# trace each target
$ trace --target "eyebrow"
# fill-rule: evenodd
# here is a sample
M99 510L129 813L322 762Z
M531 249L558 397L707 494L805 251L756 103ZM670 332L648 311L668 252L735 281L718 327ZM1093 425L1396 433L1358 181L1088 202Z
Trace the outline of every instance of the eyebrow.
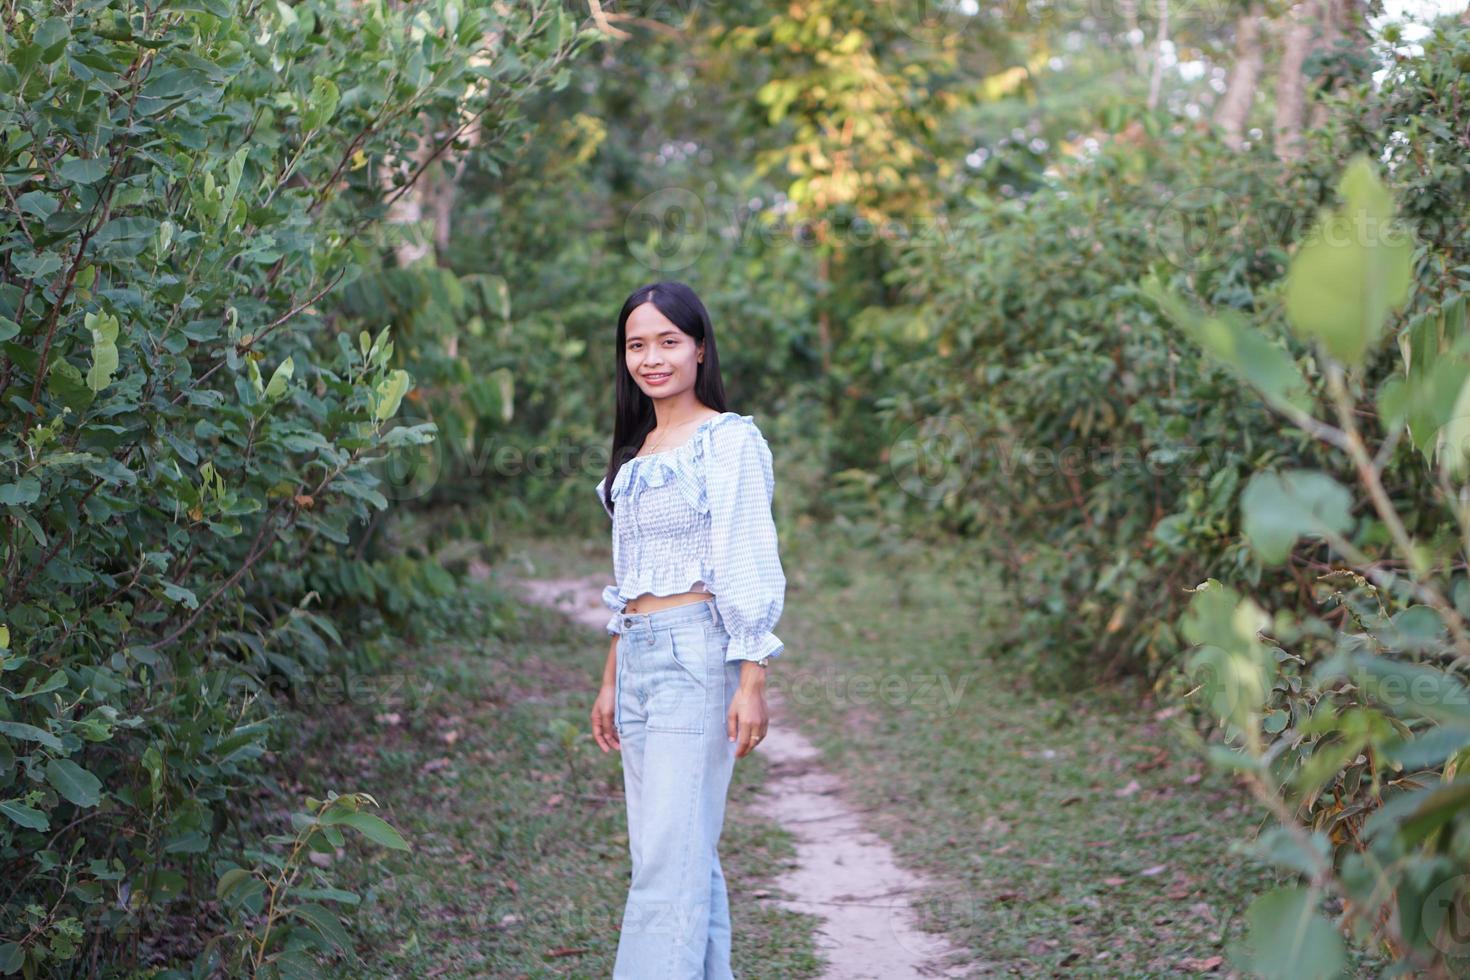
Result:
M668 330L664 330L655 336L662 337L680 333L683 332L676 329L672 329ZM627 340L641 339L641 335L628 337Z

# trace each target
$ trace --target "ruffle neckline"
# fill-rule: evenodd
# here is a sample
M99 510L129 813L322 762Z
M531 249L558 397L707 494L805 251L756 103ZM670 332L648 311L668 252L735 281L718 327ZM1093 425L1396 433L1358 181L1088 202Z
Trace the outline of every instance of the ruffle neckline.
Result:
M630 488L636 485L638 491L665 485L672 481L679 487L694 508L702 512L709 511L701 480L696 477L696 465L712 453L712 433L722 423L738 419L753 423L753 416L726 411L702 422L686 442L671 449L648 455L630 457L619 469L614 481L611 494L615 501L627 495Z

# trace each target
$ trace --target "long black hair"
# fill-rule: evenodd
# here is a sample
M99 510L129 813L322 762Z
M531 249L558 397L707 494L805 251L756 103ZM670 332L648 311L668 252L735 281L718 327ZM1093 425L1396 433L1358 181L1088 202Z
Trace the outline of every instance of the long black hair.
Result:
M604 483L604 501L612 508L611 488L623 463L636 454L656 422L652 399L642 391L625 365L626 323L631 313L644 303L651 302L659 312L683 332L704 345L702 361L698 364L694 388L696 397L706 406L720 412L727 411L713 328L707 310L695 292L686 284L676 281L661 281L635 289L625 301L618 317L615 344L615 414L611 455Z

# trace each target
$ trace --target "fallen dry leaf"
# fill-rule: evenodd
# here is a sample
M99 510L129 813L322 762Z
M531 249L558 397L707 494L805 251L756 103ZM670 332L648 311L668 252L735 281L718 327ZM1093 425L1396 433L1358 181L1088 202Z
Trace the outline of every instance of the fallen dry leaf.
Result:
M1206 958L1197 958L1191 957L1181 960L1179 964L1181 968L1198 973L1211 972L1219 968L1223 963L1223 956L1213 956Z
M1140 772L1147 771L1164 766L1169 762L1169 753L1167 749L1160 747L1151 758L1135 764L1134 769Z
M549 957L561 957L575 955L583 955L589 951L585 948L558 947L547 951L545 955Z

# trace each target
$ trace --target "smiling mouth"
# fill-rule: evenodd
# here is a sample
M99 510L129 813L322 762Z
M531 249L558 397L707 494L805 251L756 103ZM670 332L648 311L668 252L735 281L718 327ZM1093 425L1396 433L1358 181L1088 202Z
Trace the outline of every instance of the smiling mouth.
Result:
M661 380L670 376L671 372L664 373L644 375L645 380Z

